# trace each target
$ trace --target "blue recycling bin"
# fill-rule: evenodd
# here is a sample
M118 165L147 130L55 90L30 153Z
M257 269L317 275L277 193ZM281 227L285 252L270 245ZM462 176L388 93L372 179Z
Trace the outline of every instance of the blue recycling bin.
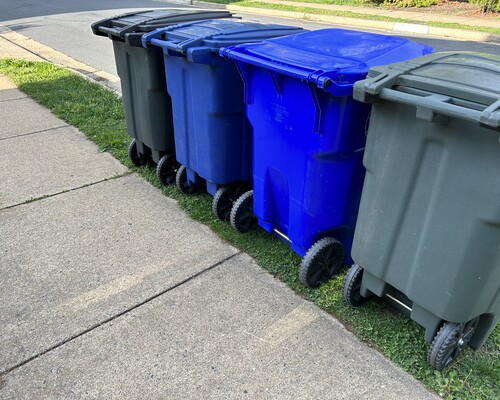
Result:
M370 67L409 59L432 52L432 48L398 37L340 29L323 29L281 38L271 39L255 44L241 45L221 50L221 55L235 61L245 83L245 100L248 117L253 127L253 192L247 192L236 202L231 212L231 220L237 230L240 214L244 220L253 199L253 210L260 226L290 245L295 252L304 257L299 270L300 280L309 287L315 287L327 280L343 265L345 256L350 263L350 251L365 171L362 162L371 106L352 100L353 83L366 77Z
M176 147L176 158L182 165L177 174L176 180L179 190L185 193L193 193L205 182L207 191L214 196L213 210L220 219L228 219L234 198L239 196L240 192L250 187L252 178L252 143L251 127L247 119L243 99L243 83L234 64L219 56L219 48L238 44L259 41L268 38L292 34L303 31L301 28L228 19L192 22L157 30L143 35L142 42L145 47L154 46L163 49L168 92L172 99L174 134Z

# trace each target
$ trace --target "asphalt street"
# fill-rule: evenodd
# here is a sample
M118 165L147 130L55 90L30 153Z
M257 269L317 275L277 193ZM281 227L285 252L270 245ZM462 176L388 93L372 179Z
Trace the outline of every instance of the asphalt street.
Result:
M170 3L163 1L139 0L109 0L105 2L98 0L88 0L84 2L76 2L64 0L53 0L49 2L34 2L27 0L3 0L0 4L0 24L70 56L89 65L116 75L116 71L111 41L106 38L93 35L89 26L95 21L121 13L135 10L168 7L175 7L179 8L190 7L179 3ZM500 45L489 43L433 38L422 35L405 35L413 40L430 45L437 51L453 51L458 50L483 52L500 55ZM243 19L260 21L266 23L278 23L299 26L309 29L327 28L326 24L280 18L262 16L249 13L242 14Z

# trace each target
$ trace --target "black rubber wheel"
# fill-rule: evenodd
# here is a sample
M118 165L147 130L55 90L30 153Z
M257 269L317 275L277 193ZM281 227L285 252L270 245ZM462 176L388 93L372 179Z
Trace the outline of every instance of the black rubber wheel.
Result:
M479 317L478 317L466 323L457 323L445 322L435 337L428 352L428 361L431 366L438 370L443 370L453 363L460 354L464 351L473 335L478 325Z
M362 280L363 273L363 269L357 264L353 264L346 275L343 285L343 295L344 299L349 306L354 307L358 307L362 305L368 301L368 298L363 297L360 292Z
M243 189L240 187L229 187L220 187L217 191L214 197L212 204L212 210L215 215L221 220L226 221L230 219L231 210L234 204L237 200L241 194Z
M187 175L187 170L185 166L181 165L177 171L176 176L176 185L177 187L182 193L187 194L192 194L197 193L198 189L196 185L189 186L188 184Z
M167 154L160 159L156 169L156 175L159 181L164 185L170 185L176 182L176 175L179 168L179 164L176 160L175 156L171 154Z
M345 254L343 245L337 240L333 238L327 237L316 242L307 252L303 259L299 269L299 278L302 283L309 287L314 288L331 279L332 277L342 266Z
M234 204L231 210L230 216L230 220L231 224L238 232L242 233L246 233L253 229L257 226L257 219L253 212L253 190L250 190L241 195Z
M145 165L146 162L142 156L138 153L136 140L134 138L130 144L128 148L128 156L133 165L138 167L141 166Z

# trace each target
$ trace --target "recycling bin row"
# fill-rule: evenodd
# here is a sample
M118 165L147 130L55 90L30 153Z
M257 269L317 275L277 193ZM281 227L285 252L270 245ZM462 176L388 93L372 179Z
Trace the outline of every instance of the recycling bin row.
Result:
M360 306L372 295L386 297L426 329L426 341L432 342L428 361L439 370L447 366L469 342L474 348L482 345L498 321L500 313L499 278L500 209L499 205L500 175L488 172L499 168L498 134L484 139L487 150L469 150L480 143L478 131L498 131L498 75L499 60L478 55L430 55L432 48L403 38L341 29L322 29L310 32L296 27L243 21L224 11L164 9L122 15L92 24L93 33L112 38L122 91L128 134L133 138L128 153L133 165L155 162L157 177L164 184L176 184L180 191L190 194L204 189L213 196L212 210L219 219L228 220L242 234L258 225L287 244L303 258L298 274L302 283L315 288L332 277L343 265L355 263L345 278L344 297L350 306ZM467 297L463 293L473 277L478 281ZM456 242L471 253L456 255ZM488 151L492 155L479 162L474 158ZM476 201L481 217L468 203ZM470 225L463 226L464 215L470 215ZM464 118L470 123L466 130L459 120ZM468 188L469 198L465 197L458 189ZM478 79L484 79L484 90L478 87ZM410 113L415 106L418 122ZM485 72L480 78L475 75L482 68ZM485 217L484 227L477 223Z
M352 84L367 75L370 66L403 60L431 52L430 48L401 38L337 29L326 29L304 33L298 28L239 21L233 18L193 22L160 29L143 35L142 42L146 48L158 48L163 51L168 92L171 96L176 160L181 164L176 173L176 184L182 192L191 193L203 187L214 196L213 209L221 219L229 219L235 228L244 234L257 223L290 245L304 260L300 268L300 277L305 284L314 287L328 279L348 260L364 175L362 159L370 107L352 99Z

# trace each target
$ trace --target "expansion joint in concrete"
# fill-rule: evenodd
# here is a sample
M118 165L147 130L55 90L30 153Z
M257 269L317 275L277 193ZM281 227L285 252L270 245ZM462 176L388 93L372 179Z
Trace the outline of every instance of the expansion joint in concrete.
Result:
M80 332L75 334L40 352L30 357L3 371L0 371L0 389L1 387L1 383L6 375L23 366L61 347L62 346L91 332L98 328L103 326L143 306L173 290L201 276L237 256L243 253L240 251L228 256L197 273L166 289L128 308L123 311L104 320Z

